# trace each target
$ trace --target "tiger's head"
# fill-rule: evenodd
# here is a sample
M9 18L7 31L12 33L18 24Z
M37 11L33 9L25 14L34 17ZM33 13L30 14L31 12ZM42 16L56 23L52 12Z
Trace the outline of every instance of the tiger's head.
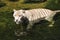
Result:
M12 10L15 12L13 14L14 20L16 23L17 24L22 23L26 18L24 12L24 10L14 10L16 9ZM22 19L23 19L23 20L22 21Z

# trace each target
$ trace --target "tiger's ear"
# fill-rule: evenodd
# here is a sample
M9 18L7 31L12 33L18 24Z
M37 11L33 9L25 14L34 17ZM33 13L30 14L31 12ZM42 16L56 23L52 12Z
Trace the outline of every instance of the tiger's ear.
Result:
M21 8L20 12L25 13L25 10L22 10Z
M25 10L21 11L24 13L25 13Z
M14 12L17 10L13 9Z

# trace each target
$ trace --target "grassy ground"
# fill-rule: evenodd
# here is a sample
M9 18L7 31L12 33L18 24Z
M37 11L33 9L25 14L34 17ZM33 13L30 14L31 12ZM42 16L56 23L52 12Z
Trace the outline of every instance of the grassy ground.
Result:
M46 2L38 3L24 3L23 0L15 1L17 2L12 2L8 0L2 0L2 5L0 2L0 7L1 5L0 10L0 40L16 40L17 37L14 35L14 30L19 29L17 28L21 26L16 25L13 20L13 15L12 17L13 13L13 9L27 9L40 8L47 8L53 10L59 10L60 8L60 2L59 4L60 0L47 0ZM43 22L40 24L34 25L34 30L33 28L32 33L31 31L29 35L18 37L22 40L60 40L60 14L58 14L53 18L56 20L54 26L52 27L48 27L48 22ZM3 4L4 3L6 4ZM5 6L2 6L3 5Z

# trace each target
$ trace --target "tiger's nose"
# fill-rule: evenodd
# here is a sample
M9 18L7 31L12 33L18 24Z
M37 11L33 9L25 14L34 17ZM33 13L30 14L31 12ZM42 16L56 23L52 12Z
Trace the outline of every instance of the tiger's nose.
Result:
M15 21L18 22L18 20Z
M14 20L16 22L19 20Z

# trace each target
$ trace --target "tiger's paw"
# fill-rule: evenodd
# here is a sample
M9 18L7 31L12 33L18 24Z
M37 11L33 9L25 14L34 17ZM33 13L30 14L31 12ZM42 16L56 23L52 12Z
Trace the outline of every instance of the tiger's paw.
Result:
M47 26L52 27L54 26L51 24Z
M56 21L52 21L50 25L49 26L49 27L53 27L55 22Z

